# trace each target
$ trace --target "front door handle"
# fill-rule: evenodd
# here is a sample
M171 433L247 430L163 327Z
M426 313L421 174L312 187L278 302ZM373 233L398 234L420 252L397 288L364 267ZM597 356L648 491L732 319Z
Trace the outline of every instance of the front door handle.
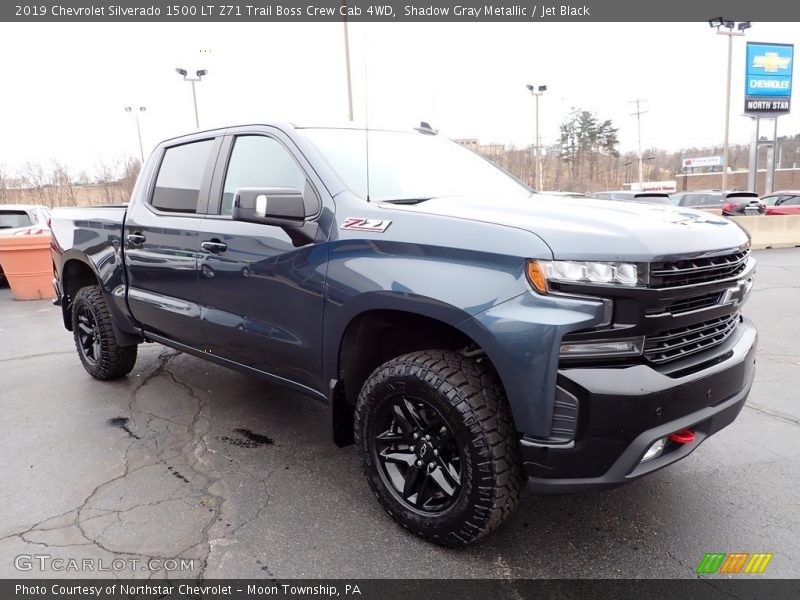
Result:
M132 244L139 245L145 242L146 240L145 236L140 233L137 232L127 235L127 240Z
M218 240L210 240L201 242L201 247L205 250L211 253L215 254L219 254L227 250L227 244Z

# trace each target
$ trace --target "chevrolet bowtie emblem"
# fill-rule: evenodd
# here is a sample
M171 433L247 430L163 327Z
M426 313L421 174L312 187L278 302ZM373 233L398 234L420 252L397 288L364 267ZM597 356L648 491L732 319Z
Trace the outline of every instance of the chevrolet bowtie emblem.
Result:
M753 57L753 68L763 68L766 73L774 73L788 68L790 61L790 57L781 57L775 52L765 52L764 55Z

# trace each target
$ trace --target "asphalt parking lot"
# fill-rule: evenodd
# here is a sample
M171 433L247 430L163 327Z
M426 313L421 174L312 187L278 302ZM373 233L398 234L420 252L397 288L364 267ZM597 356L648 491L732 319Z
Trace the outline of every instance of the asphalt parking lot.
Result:
M137 366L129 377L110 383L97 382L84 373L58 310L47 301L14 302L7 287L0 287L0 526L0 577L114 576L113 572L61 572L33 563L31 571L18 571L14 557L33 554L75 560L128 561L116 576L165 576L165 569L142 569L147 559L185 558L190 564L168 576L265 578L322 577L472 578L477 577L692 577L705 552L773 552L766 577L797 577L800 552L800 342L797 308L800 297L800 249L756 251L759 262L757 284L745 310L760 328L758 374L748 404L734 424L706 442L693 455L675 465L620 489L586 494L555 496L526 495L519 510L500 530L465 550L446 550L419 540L396 526L373 499L362 476L355 448L337 449L330 440L326 407L312 400L155 344L141 346Z

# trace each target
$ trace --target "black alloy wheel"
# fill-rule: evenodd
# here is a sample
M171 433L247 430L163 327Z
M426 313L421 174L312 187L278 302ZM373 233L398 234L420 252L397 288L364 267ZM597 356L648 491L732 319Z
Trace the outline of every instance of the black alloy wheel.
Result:
M124 376L134 368L137 356L138 345L119 345L114 333L113 320L100 287L95 285L79 289L71 303L72 328L76 348L80 359L86 371L95 378L101 380L109 380Z
M100 334L97 322L93 313L88 304L83 304L76 312L76 322L77 348L83 359L91 365L96 365L101 353L101 347Z
M452 434L452 429L438 410L422 398L399 395L384 405L378 418L386 424L382 431L373 437L372 449L376 460L381 466L381 475L396 493L397 497L408 509L425 513L442 513L454 504L462 490L461 479L462 456Z
M508 403L497 375L488 359L477 360L454 351L426 350L402 355L385 362L372 372L362 387L356 407L354 436L361 455L364 473L377 499L391 517L408 530L432 542L447 546L465 546L497 527L512 513L520 498L524 480L517 436Z

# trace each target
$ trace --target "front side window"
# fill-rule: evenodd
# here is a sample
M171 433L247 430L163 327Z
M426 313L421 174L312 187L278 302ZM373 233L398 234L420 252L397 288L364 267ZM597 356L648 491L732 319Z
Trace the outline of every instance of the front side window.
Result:
M230 159L224 185L220 214L231 215L234 195L238 188L273 188L278 187L293 188L303 193L306 180L305 174L285 147L275 139L262 136L241 136L236 139Z
M189 213L196 213L202 181L213 143L212 139L172 147L167 149L160 167L152 200L152 205L159 210L170 212Z

